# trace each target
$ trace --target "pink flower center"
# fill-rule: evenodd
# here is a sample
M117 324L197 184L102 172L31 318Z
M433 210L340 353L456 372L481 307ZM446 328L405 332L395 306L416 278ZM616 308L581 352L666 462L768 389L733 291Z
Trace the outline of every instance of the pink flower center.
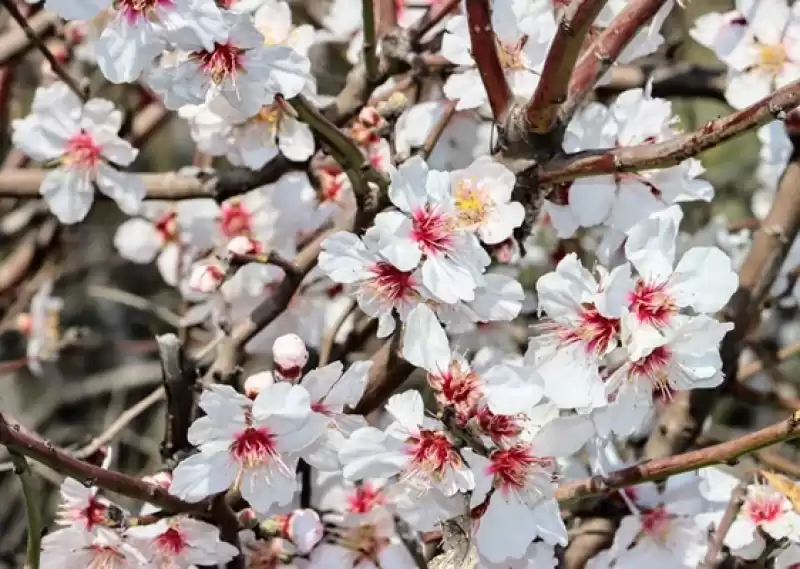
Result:
M483 432L492 439L495 444L500 444L517 436L521 433L522 428L517 419L511 416L505 415L498 415L491 412L488 407L483 407L477 414L478 425Z
M421 249L425 254L432 255L446 252L453 246L453 224L450 218L435 208L426 207L414 211L412 218L412 225L411 238L418 243Z
M324 401L316 401L311 403L311 407L312 411L326 416L331 416L331 411L327 407Z
M243 465L245 469L261 466L269 462L277 453L275 446L276 436L264 427L249 427L235 436L234 441L231 445L230 451L234 458Z
M193 54L200 61L200 65L203 72L211 76L212 80L215 84L219 84L229 77L235 79L237 72L243 68L244 50L230 43L221 44L215 43L213 51L198 51Z
M95 496L91 496L83 509L73 509L64 511L65 517L76 522L82 523L87 531L91 531L96 526L104 524L108 519L108 510L106 505L102 503Z
M422 429L417 437L412 437L408 442L407 452L411 457L414 467L422 470L437 480L441 480L444 476L446 469L450 467L459 468L463 462L449 440L444 434Z
M251 221L252 215L244 205L238 200L232 200L222 204L220 208L221 212L221 228L225 236L230 238L242 235L246 236L251 233Z
M634 289L630 294L628 300L631 311L640 322L659 327L667 325L672 317L678 312L677 306L674 299L665 291L666 283L647 283L642 280L638 280Z
M387 500L381 489L366 482L356 488L355 492L347 496L347 511L353 513L366 513L377 507L384 505Z
M152 10L159 6L164 6L169 7L173 6L173 0L118 0L116 5L117 9L131 24L135 24L140 17L147 17Z
M392 302L402 301L416 296L416 282L411 272L405 272L401 271L388 262L379 262L371 267L371 272L374 276L370 281L369 286L377 293L379 297Z
M630 364L629 377L633 379L643 379L652 382L653 388L668 397L671 390L668 380L667 366L670 362L672 354L668 348L664 346L658 346L650 354Z
M742 509L744 514L756 525L774 521L782 514L783 508L782 509L783 501L781 495L774 493L765 493L753 496L749 496L745 502Z
M580 321L577 326L560 328L557 333L562 341L568 343L583 343L587 353L599 355L605 354L615 340L620 330L620 320L605 317L592 305L584 305L580 317Z
M171 527L154 540L156 547L164 554L172 556L178 555L187 547L188 543L182 533L175 528Z
M177 212L171 211L159 216L154 225L156 230L163 244L177 241L178 231L177 216Z
M61 160L69 166L74 166L87 169L94 169L99 163L101 159L101 148L96 143L92 135L82 129L80 133L73 135L67 142L65 155Z
M529 446L518 445L508 449L496 450L490 456L491 463L488 468L488 473L494 477L494 486L504 492L513 489L525 489L530 474L535 469L549 470L553 475L555 471L555 462L552 458L535 456Z
M664 507L659 507L645 511L641 515L642 532L653 540L664 543L669 533L671 516Z
M447 371L441 374L428 374L428 383L437 391L436 396L438 402L443 406L450 406L454 407L460 420L466 421L472 413L481 397L478 375L469 368L463 369L459 361L453 361Z

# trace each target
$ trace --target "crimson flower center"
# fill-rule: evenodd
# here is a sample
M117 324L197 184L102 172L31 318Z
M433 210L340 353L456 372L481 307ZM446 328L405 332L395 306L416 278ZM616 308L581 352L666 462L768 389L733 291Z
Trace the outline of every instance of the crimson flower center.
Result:
M94 526L99 525L105 522L107 518L107 507L103 504L94 496L90 497L86 506L77 513L77 518L83 521L87 530L87 531L92 530Z
M642 532L655 540L661 542L665 541L669 531L670 521L672 516L662 507L658 507L653 509L643 512L641 516Z
M239 200L235 200L221 205L221 227L225 236L230 238L251 233L251 221L252 215L244 205Z
M172 211L164 214L157 218L154 224L156 230L163 244L177 241L178 231L177 216L177 212Z
M523 489L526 485L527 479L532 469L537 466L554 466L554 461L549 458L542 458L534 456L529 447L519 445L508 449L496 450L490 456L491 463L488 468L488 473L494 477L494 486L503 491L514 489Z
M447 466L457 466L461 465L461 459L448 439L444 434L425 430L421 430L418 436L412 438L408 441L409 445L407 451L411 457L413 463L436 479L443 479Z
M435 208L425 207L415 211L412 215L412 225L411 238L418 243L423 252L430 255L447 252L453 245L452 223L450 218Z
M136 23L139 17L146 17L150 11L159 6L166 6L170 7L174 4L172 0L117 0L116 6L119 11L128 19L129 23Z
M507 415L498 415L491 412L488 407L483 407L477 414L478 424L481 430L497 444L517 436L521 433L522 428L518 422L514 417Z
M599 355L606 353L616 338L620 330L620 323L618 319L614 319L603 316L594 305L583 305L578 325L568 328L561 328L558 333L561 340L568 343L579 342L584 344L587 352Z
M748 498L743 507L744 514L750 518L753 523L757 525L768 522L774 521L782 514L782 499L780 495L774 494Z
M436 398L443 406L452 405L458 413L461 418L466 419L477 404L481 396L479 389L479 376L469 368L463 369L459 362L453 361L448 370L442 374L428 374L428 382L437 391Z
M667 325L672 317L678 312L676 303L666 290L666 283L647 283L642 280L638 280L633 291L629 295L628 301L631 311L640 322L659 327Z
M363 483L356 488L355 492L347 497L347 508L348 512L361 514L369 512L373 509L386 504L386 498L380 488L374 486L368 483Z
M200 65L203 72L211 76L213 82L217 84L221 83L228 77L235 78L239 70L243 69L244 50L230 43L221 44L215 43L213 50L209 51L206 50L195 52L194 55L200 61Z
M94 169L99 163L101 159L101 148L95 141L91 134L82 130L67 140L65 157L62 159L69 165L73 165L81 168Z
M173 556L181 553L187 546L187 541L181 532L171 526L170 528L160 535L154 540L157 548L164 554Z
M405 272L401 271L389 263L381 261L371 267L371 271L374 276L371 282L371 287L377 292L380 297L390 301L399 301L414 296L416 282L411 272Z
M672 354L668 348L664 346L658 346L651 351L648 355L636 361L631 363L629 375L632 379L640 378L648 380L653 383L653 388L665 395L669 395L671 389L668 382L668 378L667 367L670 362Z
M249 427L235 436L234 441L231 445L230 451L234 458L246 468L254 468L265 464L277 455L276 446L276 436L265 427Z

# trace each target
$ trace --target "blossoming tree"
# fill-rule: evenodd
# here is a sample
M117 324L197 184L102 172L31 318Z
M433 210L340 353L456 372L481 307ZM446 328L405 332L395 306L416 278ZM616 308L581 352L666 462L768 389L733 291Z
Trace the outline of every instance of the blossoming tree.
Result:
M162 384L77 451L54 445L0 407L0 441L23 487L27 523L26 567L33 569L272 568L353 569L722 567L744 562L784 569L800 567L800 468L760 450L800 436L800 400L785 394L787 378L758 376L792 355L796 323L773 325L778 308L797 305L800 164L792 140L800 98L800 8L783 0L736 0L727 12L708 12L690 23L690 38L713 51L722 66L714 70L673 64L662 26L687 8L673 0L43 0L1 0L10 22L0 39L0 104L16 113L9 123L10 149L0 169L0 211L18 214L0 228L4 236L36 222L51 229L24 238L34 252L0 264L0 293L20 296L3 316L26 340L29 373L56 383L62 352L80 343L81 335L61 321L72 299L57 295L54 273L25 274L46 255L56 233L89 223L98 202L111 199L126 218L114 227L113 248L128 263L154 265L180 311L133 296L114 296L160 317L171 331L154 337ZM715 188L705 175L702 153L749 131L757 132L760 146L751 220L739 227L717 218L699 226L685 212L715 201ZM135 418L157 404L166 409L160 467L144 473L115 465L114 441ZM143 171L136 160L152 133L169 120L180 121L196 150L194 162L167 172ZM780 410L780 421L742 433L717 435L719 402L732 397ZM711 96L729 103L729 112L693 130L682 127L669 96ZM22 58L45 57L29 104L11 99ZM42 465L61 487L55 519L42 519L35 481ZM322 85L333 72L315 61L320 49L334 50L350 67L340 89ZM760 464L739 470L726 467L755 452Z

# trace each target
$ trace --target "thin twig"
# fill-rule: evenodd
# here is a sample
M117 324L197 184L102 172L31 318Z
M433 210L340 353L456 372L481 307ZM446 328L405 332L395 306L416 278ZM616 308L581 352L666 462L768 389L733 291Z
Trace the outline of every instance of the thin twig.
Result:
M10 454L15 473L20 481L26 508L27 524L26 569L39 569L40 561L42 527L39 500L39 492L35 485L29 464L22 454L12 451Z
M349 317L351 316L357 305L354 299L349 299L347 307L342 312L327 332L323 340L322 346L320 350L319 367L326 365L330 360L330 356L337 336L340 330Z
M180 317L169 309L140 296L128 292L120 289L98 285L88 285L87 292L90 297L125 305L151 314L173 327L178 328L180 325Z
M433 127L423 145L417 153L424 159L427 160L438 142L447 126L453 117L456 109L457 101L448 101L441 117Z
M3 5L5 6L11 16L23 30L28 38L43 55L50 65L53 72L83 101L88 100L88 95L77 80L70 75L39 36L29 23L26 17L21 13L14 0L2 0Z
M526 106L526 118L530 131L539 134L544 134L554 129L560 105L566 100L571 74L592 24L608 0L573 0L562 13L558 29L547 54L540 78L535 91Z
M75 458L83 460L91 456L111 441L133 421L139 416L151 407L164 399L165 390L162 386L153 391L147 396L125 411L102 433L85 446L72 453Z
M800 437L800 423L793 417L768 427L729 441L697 450L645 462L616 471L604 476L599 475L565 484L557 489L556 498L562 502L599 494L605 494L645 482L664 479L674 475L708 466L730 462L741 456L781 442Z
M738 515L744 501L747 485L746 481L741 481L732 492L731 497L720 522L714 533L711 543L702 562L698 565L698 569L714 569L720 566L724 559L721 554L725 538Z
M461 0L443 0L430 4L425 14L418 21L410 33L412 42L416 44L420 41L425 34L435 26L458 6Z

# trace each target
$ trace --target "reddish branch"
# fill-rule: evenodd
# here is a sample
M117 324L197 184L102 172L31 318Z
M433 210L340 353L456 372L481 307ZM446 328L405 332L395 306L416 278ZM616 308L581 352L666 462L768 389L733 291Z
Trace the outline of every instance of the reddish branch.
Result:
M649 22L667 0L632 0L626 7L598 37L583 54L576 65L570 82L567 100L559 113L566 123L576 109L591 91L597 82L613 63L617 60L621 53L634 37L638 30Z
M85 483L97 486L111 492L117 493L139 501L147 502L174 513L192 513L204 516L208 511L209 502L189 503L169 494L164 488L115 471L108 470L74 458L64 451L39 438L7 416L0 414L0 443L11 451L16 451L53 469L60 473Z
M721 520L714 533L713 538L704 558L698 569L714 569L720 565L724 559L721 555L725 538L738 515L744 502L746 494L747 483L742 480L732 492L731 497Z
M535 133L542 134L550 131L554 128L560 105L565 102L572 72L592 23L605 5L607 0L574 0L567 7L562 14L556 34L548 52L536 90L526 106L526 117L529 128Z
M800 424L793 417L771 426L730 441L701 449L656 460L652 460L616 471L606 476L595 476L566 484L557 489L556 498L562 502L598 494L602 494L636 485L645 482L663 479L673 475L713 465L731 462L741 456L780 442L800 437Z
M472 56L475 61L488 97L495 122L503 123L513 99L511 90L507 82L502 64L499 56L497 44L491 21L491 11L489 0L466 0L466 6Z
M696 131L656 144L647 144L623 148L594 150L572 154L552 161L539 172L539 182L543 184L557 183L588 176L668 167L678 164L684 160L750 130L776 119L785 118L786 113L800 105L800 81L796 81L778 90L768 97L742 110L712 121Z
M454 11L460 2L460 0L443 0L431 5L423 16L414 27L411 32L411 40L416 43L420 41L423 36L440 22L444 18L450 13Z

